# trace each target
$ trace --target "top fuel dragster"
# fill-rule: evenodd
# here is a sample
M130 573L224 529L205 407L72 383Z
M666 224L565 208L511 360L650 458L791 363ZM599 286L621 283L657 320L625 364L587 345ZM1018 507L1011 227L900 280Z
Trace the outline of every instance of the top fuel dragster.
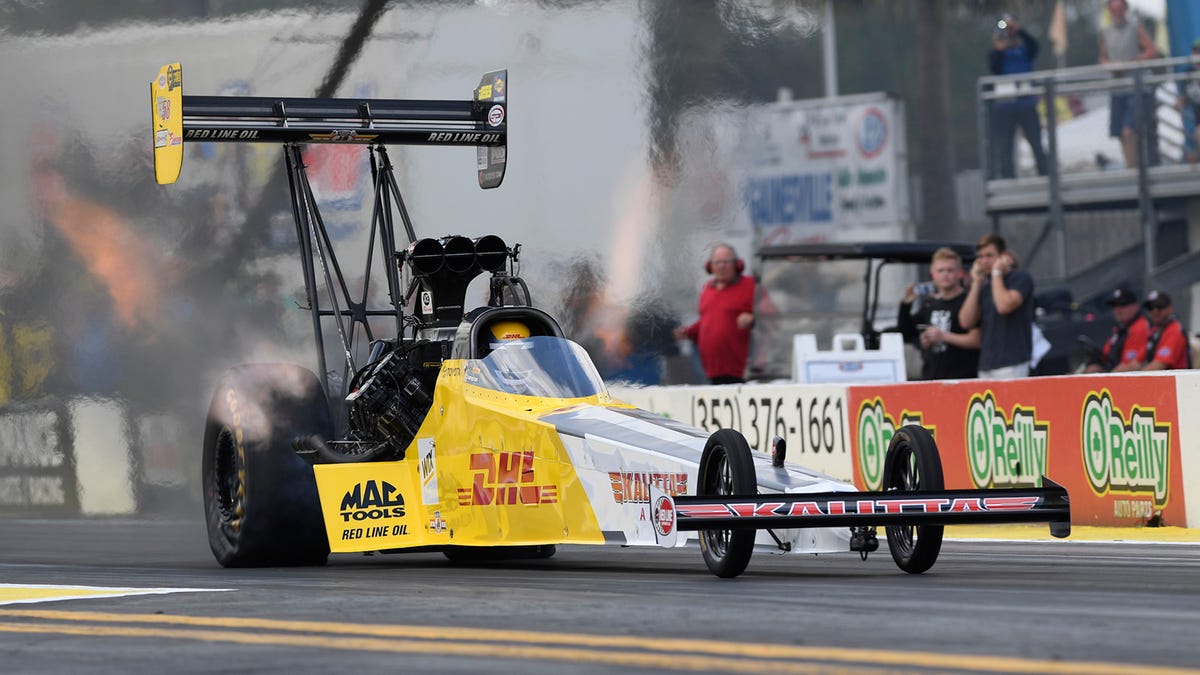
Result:
M946 490L935 439L920 425L898 429L886 453L882 492L867 492L786 461L786 444L780 438L771 457L755 455L737 430L706 432L617 402L609 393L585 351L568 339L552 316L534 307L518 268L520 249L497 236L417 238L386 153L389 143L476 146L478 182L485 189L503 181L507 157L508 72L487 72L469 101L184 96L180 64L162 68L151 88L156 176L161 184L176 181L186 144L193 141L280 143L286 163L301 264L317 347L318 374L290 363L245 365L226 371L211 402L203 448L203 494L211 549L222 566L323 564L330 552L438 550L450 557L551 556L556 544L605 544L674 547L697 541L709 570L724 578L743 573L755 548L782 553L857 552L863 557L878 548L877 527L884 526L892 558L905 572L924 573L937 560L945 524L1047 521L1056 537L1069 534L1070 514L1067 491L1044 477L1040 489ZM365 279L372 279L375 247L387 290L387 307L368 307L366 287L357 299L349 292L302 162L301 147L310 143L361 143L370 159L375 189ZM322 326L332 323L340 341L342 378L328 376ZM487 305L465 308L467 285L482 273L490 274ZM394 319L394 334L374 336L371 317ZM392 212L398 213L409 243L397 246ZM370 348L358 349L353 337L362 333Z

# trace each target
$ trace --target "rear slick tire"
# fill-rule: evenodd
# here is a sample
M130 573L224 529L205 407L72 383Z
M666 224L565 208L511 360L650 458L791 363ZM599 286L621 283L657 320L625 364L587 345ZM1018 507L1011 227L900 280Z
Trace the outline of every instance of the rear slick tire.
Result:
M757 493L757 479L750 448L742 434L732 429L720 429L710 436L702 454L698 474L697 496L753 495ZM699 541L703 557L707 566L712 573L721 578L732 578L741 574L746 568L751 557L757 532L752 529L733 530L703 530L699 532Z
M944 489L944 476L936 443L929 431L919 425L906 425L895 432L889 445L885 460L883 479L883 490L923 491L940 491ZM941 525L886 526L886 534L890 552L897 566L903 571L914 574L923 573L933 566L939 555L945 527Z
M298 456L291 445L297 436L318 435L329 439L332 427L328 405L320 383L312 372L292 364L251 364L229 369L221 378L209 410L203 450L202 477L204 508L210 546L217 561L225 567L325 565L329 549L312 466Z

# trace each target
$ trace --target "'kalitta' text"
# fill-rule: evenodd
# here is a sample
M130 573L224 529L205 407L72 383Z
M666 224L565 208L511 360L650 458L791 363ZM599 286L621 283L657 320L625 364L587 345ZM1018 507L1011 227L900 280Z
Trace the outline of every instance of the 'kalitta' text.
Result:
M973 396L968 407L966 435L968 447L968 462L973 483L979 488L998 487L1035 487L1046 470L1049 428L1049 423L1036 420L1035 410L1014 406L1011 423L997 407L993 394L989 391L983 397Z
M1092 487L1100 496L1110 491L1124 493L1153 493L1155 505L1162 507L1167 501L1169 480L1170 425L1158 423L1154 411L1133 407L1127 423L1120 410L1113 405L1110 393L1105 389L1101 393L1089 392L1083 409L1082 426L1083 462Z
M675 496L687 494L687 473L641 472L609 472L614 501L619 504L626 503L650 503L650 486L655 486L667 494Z
M898 426L887 413L880 397L862 401L857 419L859 466L867 490L881 490L882 479L884 456ZM913 413L902 411L899 427L911 424L922 425L922 416L920 412Z

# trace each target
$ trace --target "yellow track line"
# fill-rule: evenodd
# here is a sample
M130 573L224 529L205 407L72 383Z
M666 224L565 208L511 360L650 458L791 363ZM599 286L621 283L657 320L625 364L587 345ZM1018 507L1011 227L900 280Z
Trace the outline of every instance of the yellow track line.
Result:
M1098 526L1074 526L1070 536L1065 541L1133 541L1187 543L1200 542L1200 528L1164 527L1120 527ZM945 537L967 539L986 538L1024 540L1045 540L1064 541L1053 539L1046 524L1036 525L969 525L947 526L945 530Z
M438 641L423 641L285 633L256 634L204 629L177 629L80 625L0 623L0 632L74 635L72 636L165 638L261 645L326 648L330 649L487 658L531 659L676 670L752 673L776 672L806 675L853 675L857 673L892 673L901 671L872 669L815 663L802 663L756 659L725 658L678 653L637 653L556 647L520 646L486 643L479 644Z
M1051 673L1075 675L1125 675L1133 670L1146 675L1197 675L1198 670L1161 666L1097 662L1068 662L985 655L959 655L912 651L800 646L641 636L615 636L440 626L354 624L238 617L209 617L178 615L105 613L101 612L18 609L0 609L0 618L23 618L81 622L174 625L201 627L236 628L323 633L337 635L433 640L414 644L443 646L452 641L493 643L481 645L460 644L461 649L480 647L487 653L495 654L494 650L509 643L597 648L602 647L674 652L684 655L700 654L761 659L797 659L906 667L954 669L981 672ZM31 624L0 624L1 631ZM335 638L333 642L342 643L344 638Z

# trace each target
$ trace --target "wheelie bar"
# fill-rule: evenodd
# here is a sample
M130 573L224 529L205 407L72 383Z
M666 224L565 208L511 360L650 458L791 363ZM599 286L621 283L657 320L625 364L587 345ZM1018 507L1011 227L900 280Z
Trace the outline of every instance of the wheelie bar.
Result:
M944 525L1000 523L1048 522L1053 537L1064 538L1070 535L1070 507L1067 491L1060 485L1043 476L1041 488L951 490L931 491L842 492L703 496L678 496L673 498L673 514L679 531L751 529L779 529L839 526ZM655 515L671 518L672 514L660 514L657 507Z

